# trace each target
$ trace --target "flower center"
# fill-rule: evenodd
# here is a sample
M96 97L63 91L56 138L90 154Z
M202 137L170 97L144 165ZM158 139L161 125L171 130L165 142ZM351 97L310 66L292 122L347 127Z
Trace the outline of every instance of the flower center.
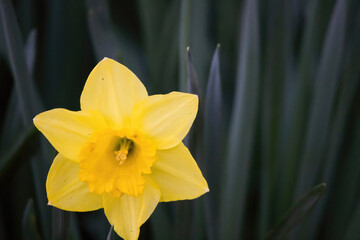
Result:
M134 144L133 144L132 140L130 140L126 138L121 138L120 141L120 149L116 151L114 151L115 157L116 155L116 160L117 160L119 165L122 165L127 158L128 154L130 153L132 149Z
M111 193L114 197L118 197L124 194L135 196L142 194L146 179L145 175L150 174L152 166L156 159L156 149L153 143L138 133L127 129L123 130L117 130L107 129L100 131L94 132L82 149L80 153L80 164L79 179L84 182L88 182L89 191L96 194Z

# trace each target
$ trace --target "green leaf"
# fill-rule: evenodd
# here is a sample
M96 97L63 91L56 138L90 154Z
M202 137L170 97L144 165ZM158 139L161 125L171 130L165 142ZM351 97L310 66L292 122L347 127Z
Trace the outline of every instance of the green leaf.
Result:
M53 221L52 232L52 240L64 240L68 239L69 232L70 216L70 212L64 211L61 210L56 208L52 208L52 217Z
M34 138L38 133L33 124L31 124L26 130L21 132L20 136L17 137L15 143L11 145L11 148L0 157L1 161L0 162L0 180L9 172L14 172L13 169L19 167L24 161L28 161L29 158L37 147L36 144L34 147Z
M186 92L198 95L199 99L199 108L197 116L190 131L184 140L184 143L189 149L195 157L200 169L204 169L205 162L202 158L203 138L203 126L204 110L203 97L202 92L197 73L193 64L192 55L189 47L188 46L186 56L187 78L187 88ZM187 207L192 208L189 210L190 214L186 216L183 221L190 221L185 218L192 218L193 223L192 228L190 235L193 239L201 239L201 237L205 235L204 220L203 216L204 204L203 199L199 199L194 201L188 206L184 205L185 209ZM179 239L187 238L189 237L184 236ZM180 207L180 211L182 211Z
M296 187L294 193L294 199L301 195L316 182L323 169L322 169L328 148L328 144L329 134L331 130L331 119L335 103L340 75L341 67L343 63L344 45L345 47L346 26L348 1L341 0L337 0L333 10L327 30L322 50L318 68L315 77L315 82L313 90L313 97L309 112L308 124L305 137L304 147L299 167ZM300 231L302 235L301 238L308 238L314 236L314 223L307 222L303 224L306 231Z
M186 79L186 67L185 56L186 50L190 43L190 18L191 4L191 0L182 0L181 2L179 28L179 49L178 47L179 53L179 90L184 92L187 88L186 87L187 82Z
M208 23L209 15L208 10L210 7L208 1L204 0L190 1L192 0L181 0L179 34L179 69L180 73L179 78L179 87L180 91L185 91L186 87L186 71L184 55L187 47L191 46L194 50L196 58L194 61L194 66L196 66L199 73L200 78L200 85L204 85L203 84L207 70L208 60L211 56L210 49L209 39L208 41L206 29L209 28Z
M360 223L360 201L358 201L356 208L352 211L353 215L348 224L347 225L347 229L346 231L343 239L346 240L353 240L354 238L354 236L360 236L360 227L359 229Z
M300 199L281 219L276 225L268 234L265 238L265 240L278 239L286 239L287 235L290 231L305 215L305 214L309 212L316 203L320 200L324 193L326 188L326 184L322 183L311 190Z
M45 23L39 32L40 44L38 44L39 50L39 57L37 60L37 72L36 76L41 84L38 85L43 97L44 103L46 103L46 108L54 108L61 107L76 110L79 108L79 97L90 69L94 66L94 61L89 36L89 32L86 26L86 20L85 1L73 1L68 3L63 1L49 0L43 10L48 14L41 14L39 7L39 13L35 16L42 15L42 21Z
M215 34L216 34L214 42L219 42L222 46L222 57L223 61L222 66L222 74L224 81L224 100L225 98L225 93L232 92L236 82L235 81L236 70L238 63L237 61L238 57L238 40L239 30L238 30L240 26L239 21L240 16L239 11L244 4L245 0L215 0L214 3L215 7L213 7L216 11L217 20L212 24L210 29L216 29ZM226 79L227 84L225 84L225 78Z
M237 76L237 82L235 92L235 97L229 130L229 134L227 156L221 197L219 224L219 239L239 239L244 226L243 218L246 207L247 190L251 163L257 118L258 99L260 90L259 81L260 62L259 55L259 28L257 0L247 0L244 5L239 47L239 62Z
M32 79L31 79L25 58L25 51L21 34L13 9L9 0L2 0L0 6L0 31L2 32L0 36L4 36L4 40L6 52L6 56L13 74L15 83L16 95L19 100L19 105L22 116L23 124L26 125L31 122L35 114L40 112L42 108L39 97Z
M178 51L179 21L180 10L181 1L177 1L151 0L138 0L139 11L141 20L142 34L144 41L147 62L149 74L149 86L146 86L151 90L148 92L168 92L178 88L178 79L179 75L178 70Z
M194 220L192 212L193 208L192 209L193 203L194 202L186 201L180 201L172 204L175 208L175 216L174 229L173 236L171 239L179 240L186 239L190 239L192 235L192 227L194 223L193 220Z
M109 232L107 236L106 240L114 240L114 234L115 236L114 228L113 224L110 228Z
M26 205L23 216L22 221L22 231L23 239L40 240L41 238L39 232L38 233L37 219L34 207L33 199L29 199Z
M333 12L326 36L318 71L317 71L313 102L310 112L310 117L306 137L304 152L302 158L295 196L299 196L315 182L325 153L332 110L336 93L336 88L338 84L340 69L342 61L345 36L346 17L347 7L347 1L342 0L338 0Z
M282 214L287 208L291 206L294 196L294 188L296 187L299 165L305 139L309 116L308 116L312 98L314 86L314 80L319 59L319 55L328 23L328 19L331 12L334 0L314 0L303 3L304 13L304 32L301 38L300 45L300 51L294 60L299 62L295 72L290 72L290 78L291 82L288 89L286 89L285 104L281 130L281 146L279 149L279 156L278 179L276 185L279 189L275 202L276 206L276 215Z
M99 61L105 57L112 58L122 63L137 74L140 79L143 79L144 65L141 52L138 49L134 42L129 39L124 33L117 34L111 22L108 3L101 0L87 0L88 15L87 18L92 42L95 50L97 61Z
M4 39L5 47L6 51L5 54L10 66L14 79L15 84L14 85L18 104L23 126L26 126L32 122L33 117L43 109L40 99L26 63L25 51L21 34L11 3L7 0L2 0L0 6L0 26L1 35ZM36 194L36 199L40 213L41 224L44 232L44 236L49 236L48 219L45 209L46 205L43 197L44 195L44 189L40 183L45 177L44 171L42 171L43 164L40 157L32 159L31 168L33 176Z
M168 212L169 212L164 203L159 203L152 215L151 214L150 221L151 227L153 234L154 238L158 240L165 240L172 239L174 235L174 227Z
M88 24L90 32L96 55L98 61L105 57L107 57L115 59L119 59L121 53L121 49L117 38L114 31L110 18L108 5L104 1L92 0L87 0L88 14Z
M294 44L293 40L296 29L294 24L296 15L292 4L288 1L278 0L274 0L267 8L263 10L267 21L262 23L267 28L262 39L262 46L264 46L264 61L262 73L263 85L261 94L260 115L260 138L261 150L259 154L260 158L260 197L259 224L258 239L263 238L269 229L269 223L283 214L282 210L279 211L277 203L289 193L281 192L281 196L276 196L277 185L276 181L284 182L283 179L277 179L282 172L289 170L282 167L292 161L288 159L283 159L279 157L282 148L280 138L284 119L282 117L287 115L288 102L286 101L293 92L288 89L293 80Z
M331 194L329 197L329 201L326 205L327 209L324 209L328 228L322 230L321 232L325 239L334 240L343 238L345 232L349 225L349 221L353 215L356 206L359 200L360 178L360 163L356 161L360 158L360 113L358 110L357 102L360 100L358 95L354 100L352 107L353 107L352 111L356 111L356 116L353 116L353 118L349 124L351 124L348 130L351 134L345 139L351 143L351 144L339 158L339 162L336 166L342 166L336 168L336 179L332 179L333 183L332 182L333 188ZM331 209L331 215L327 212Z
M10 97L4 117L4 122L2 127L0 147L0 152L3 156L8 150L11 145L9 144L16 142L18 137L22 134L23 129L23 125L21 117L21 114L19 110L18 99L16 95L16 92L13 88L10 94Z
M146 50L151 57L155 57L156 52L160 50L159 46L166 43L163 39L159 38L159 32L161 32L163 28L163 21L164 16L169 10L169 4L164 0L137 0L137 4L139 13L139 16L141 20L142 28Z
M328 150L325 154L325 159L326 163L323 168L322 177L323 180L328 183L328 189L336 189L336 179L338 175L338 166L340 162L346 165L342 159L342 148L344 140L347 138L347 132L348 120L351 118L353 103L357 101L356 96L359 84L360 68L360 45L358 44L360 41L360 34L357 33L360 26L360 14L355 21L351 21L351 29L346 46L344 61L344 67L341 76L341 80L339 90L338 101L333 113L333 119L331 125L332 130L329 136ZM316 239L316 226L319 225L326 213L326 206L332 197L331 195L326 195L314 212L314 216L309 223L310 227L309 233L311 231L314 239ZM351 188L350 187L349 183L345 183L348 187L346 188L349 192L350 196L345 199L350 199L358 194L357 187ZM352 169L356 169L358 164L351 162ZM342 227L336 227L338 233ZM341 221L340 225L345 224L345 221ZM342 234L332 234L339 237ZM356 159L355 155L352 159ZM333 212L337 212L335 208ZM352 146L357 148L357 145ZM350 183L352 180L348 179ZM354 132L357 130L351 130ZM348 201L344 199L343 201Z
M208 66L209 66L212 53L212 43L209 38L209 31L212 27L211 16L212 12L211 11L212 2L208 0L197 0L195 1L191 1L190 5L190 9L189 42L188 46L192 49L193 63L194 67L196 68L200 86L204 89L208 72Z
M217 235L218 216L220 197L220 188L219 179L221 179L221 175L219 169L221 169L223 143L223 128L222 90L220 72L220 44L218 44L214 53L211 64L207 86L204 105L204 149L203 153L204 161L204 175L211 189L211 194L204 195L205 201L205 211L207 224L208 239L215 239Z
M195 69L193 65L190 48L187 48L186 57L187 82L185 93L186 92L198 95L199 99L199 108L198 113L192 128L185 138L184 143L190 150L194 154L199 146L199 141L201 141L202 137L201 135L203 130L203 125L202 127L204 109L203 106L203 99L199 81Z
M187 83L186 92L195 94L199 96L200 97L202 97L202 95L199 80L193 64L192 56L191 54L190 47L187 47L186 52L186 58L187 78Z
M69 238L71 240L79 240L81 239L80 230L83 230L79 228L78 215L71 213L70 215Z
M32 30L29 35L27 40L25 44L25 52L27 67L28 67L30 76L33 76L34 70L35 61L36 55L36 48L37 32L36 30Z

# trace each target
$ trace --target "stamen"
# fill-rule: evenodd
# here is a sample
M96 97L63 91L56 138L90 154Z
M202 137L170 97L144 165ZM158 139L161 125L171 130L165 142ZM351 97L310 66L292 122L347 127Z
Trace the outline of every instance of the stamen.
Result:
M132 144L133 144L132 141L126 138L121 138L120 143L120 149L118 151L114 151L115 156L116 154L116 159L119 165L122 165L125 161L126 160L130 150L131 150Z

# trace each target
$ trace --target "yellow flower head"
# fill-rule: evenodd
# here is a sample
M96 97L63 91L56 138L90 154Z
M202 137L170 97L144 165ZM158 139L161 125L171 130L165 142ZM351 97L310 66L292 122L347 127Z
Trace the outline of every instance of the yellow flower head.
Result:
M34 124L46 137L59 153L54 160L47 177L46 187L49 204L58 208L69 211L90 211L104 208L105 214L117 233L125 239L138 239L140 227L150 216L159 201L172 201L196 198L208 191L208 185L191 154L181 141L188 132L195 118L198 108L198 99L196 95L174 92L164 95L148 96L146 89L136 76L127 68L113 60L105 58L90 73L80 99L81 111L74 112L64 109L55 109L41 113L34 118Z

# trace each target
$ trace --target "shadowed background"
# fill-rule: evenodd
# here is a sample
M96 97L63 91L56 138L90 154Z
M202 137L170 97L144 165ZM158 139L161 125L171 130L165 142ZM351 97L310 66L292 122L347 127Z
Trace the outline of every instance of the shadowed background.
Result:
M360 100L360 2L356 0L164 0L111 1L93 0L82 1L0 0L0 190L0 239L110 239L114 237L102 210L88 213L69 213L47 206L45 187L46 176L56 152L32 125L32 118L39 112L53 108L79 109L80 95L88 74L102 57L110 57L125 65L135 73L148 89L149 94L166 93L177 90L198 94L200 99L199 113L190 134L185 140L209 184L210 192L195 200L159 204L150 218L141 228L140 239L349 239L357 239L360 234Z

